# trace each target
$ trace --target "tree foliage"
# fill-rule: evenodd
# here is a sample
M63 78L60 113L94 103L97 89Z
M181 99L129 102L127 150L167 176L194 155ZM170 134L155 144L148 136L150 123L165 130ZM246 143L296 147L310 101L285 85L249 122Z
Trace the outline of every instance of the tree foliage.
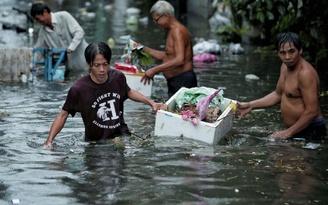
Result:
M324 0L219 0L218 3L222 3L230 7L233 15L233 24L238 28L242 27L243 20L247 22L251 26L257 28L261 33L261 37L254 39L253 43L264 45L268 45L272 43L276 35L281 32L288 31L292 31L299 34L302 37L304 45L304 50L308 52L308 60L317 66L320 61L325 62L328 57L328 24L324 22L328 17L328 1Z

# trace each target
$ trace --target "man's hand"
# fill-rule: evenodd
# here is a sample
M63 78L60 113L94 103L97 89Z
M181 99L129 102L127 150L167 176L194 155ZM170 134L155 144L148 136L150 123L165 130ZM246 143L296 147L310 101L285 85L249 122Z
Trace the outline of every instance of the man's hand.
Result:
M245 115L251 111L253 109L250 107L250 103L248 102L237 102L237 109L236 113L239 117L239 119L240 121L243 117Z
M153 69L149 69L149 71L148 69L142 77L140 81L140 82L144 82L144 86L145 85L148 83L149 86L151 79L152 81L155 74L152 70Z
M52 143L48 143L46 142L43 146L43 148L47 149L51 149L52 147Z
M281 130L283 131L279 131L275 132L269 136L269 139L272 139L276 141L283 140L285 140L289 138L290 137L291 137L290 133L286 130Z
M155 113L156 114L159 109L166 110L167 110L167 108L166 104L162 103L153 103L152 106L152 108Z

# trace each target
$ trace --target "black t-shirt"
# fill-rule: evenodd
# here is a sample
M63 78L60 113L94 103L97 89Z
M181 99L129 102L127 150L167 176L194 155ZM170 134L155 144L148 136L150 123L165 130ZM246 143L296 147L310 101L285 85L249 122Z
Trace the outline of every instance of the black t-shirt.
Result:
M75 113L80 111L85 127L85 140L90 141L113 138L124 133L130 133L127 126L124 121L123 115L124 111L124 102L128 97L128 93L131 89L127 84L125 75L121 71L110 69L108 73L108 80L103 84L97 84L91 80L90 75L86 75L79 79L69 90L66 101L62 109L66 111L74 117Z

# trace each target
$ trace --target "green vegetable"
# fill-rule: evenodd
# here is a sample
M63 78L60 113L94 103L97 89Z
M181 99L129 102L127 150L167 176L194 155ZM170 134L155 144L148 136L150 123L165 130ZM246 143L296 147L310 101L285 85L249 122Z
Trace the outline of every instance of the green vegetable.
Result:
M151 53L141 50L136 49L132 51L132 57L135 58L136 58L141 61L142 65L145 66L150 65L148 64L153 64L154 62L154 60L150 54Z

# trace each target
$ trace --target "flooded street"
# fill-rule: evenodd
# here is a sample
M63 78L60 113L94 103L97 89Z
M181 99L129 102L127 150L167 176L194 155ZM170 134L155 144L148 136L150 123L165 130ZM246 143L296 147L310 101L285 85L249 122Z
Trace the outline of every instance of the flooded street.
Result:
M268 142L266 136L279 129L283 129L278 106L269 109L254 111L239 122L235 121L232 129L218 145L213 146L179 137L161 137L153 136L155 117L149 106L127 100L125 104L125 120L133 134L131 138L127 139L124 153L109 143L92 144L84 142L84 126L79 114L68 118L64 128L55 139L53 149L43 149L51 125L65 100L68 89L84 72L72 73L69 83L44 82L42 77L38 77L32 82L0 82L0 205L12 204L18 200L21 205L41 205L138 204L203 204L328 204L328 178L328 147L327 140L314 150L302 148L303 144L299 142ZM274 52L258 52L253 46L243 45L246 54L234 55L225 52L218 56L218 61L210 64L195 63L195 70L200 86L224 89L224 97L242 101L247 101L261 97L275 89L279 74L280 59ZM85 1L47 1L54 11L61 9L70 11L79 21L86 32L86 39L89 43L96 40L106 42L112 37L116 43L113 49L113 62L121 61L125 40L119 37L129 35L136 41L152 47L164 49L165 35L151 20L146 24L139 23L138 28L125 26L125 12L128 7L140 5L134 1L122 0L95 1L89 10L94 11L97 16L93 19L85 18L78 9L85 6ZM0 47L29 47L34 44L36 36L29 37L27 33L17 33L13 30L0 30ZM167 100L165 79L161 75L155 77L151 98L157 101ZM0 12L10 11L14 4L25 5L30 1L19 1L5 0L0 3ZM318 70L321 81L321 93L328 90L327 70ZM322 96L320 101L324 118L328 120L328 96ZM247 81L244 76L248 74L256 74L260 80ZM197 33L197 37L202 37L200 31L190 30L191 34ZM148 10L142 11L141 18L148 14ZM208 39L207 31L203 31L203 37ZM198 20L205 24L207 20Z

